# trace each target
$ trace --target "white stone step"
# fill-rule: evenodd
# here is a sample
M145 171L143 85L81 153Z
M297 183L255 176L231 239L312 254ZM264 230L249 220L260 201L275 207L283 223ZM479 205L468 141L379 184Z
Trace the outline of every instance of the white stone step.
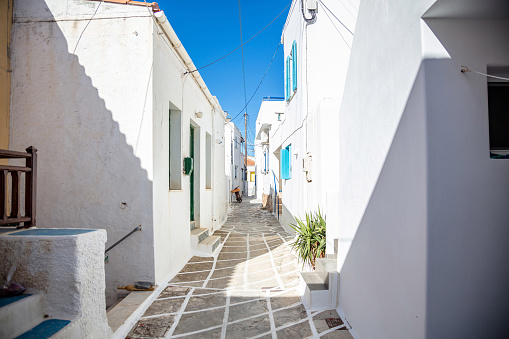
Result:
M108 323L114 333L114 338L124 338L129 332L139 318L148 306L143 305L148 302L148 298L155 292L152 291L133 291L107 312Z
M209 230L206 228L196 228L192 230L191 231L191 248L196 249L198 248L198 244L202 241L209 236Z
M190 224L190 230L194 230L196 227L196 221L191 221Z
M317 273L322 281L323 281L327 288L329 288L329 280L330 275L336 273L337 267L337 259L319 258L317 258L315 262L316 273Z
M198 244L198 250L203 253L212 255L219 246L220 245L221 237L219 236L209 236L206 238Z
M35 294L33 295L23 295L7 300L9 298L2 298L4 303L12 300L16 300L0 308L0 338L13 338L25 332L39 324L44 320L43 307L45 295L41 294Z
M302 301L304 305L308 310L313 311L333 309L337 307L337 293L339 289L339 274L331 272L328 276L327 284L322 278L321 275L315 272L301 272L300 275L301 275L299 287L299 291L302 296Z

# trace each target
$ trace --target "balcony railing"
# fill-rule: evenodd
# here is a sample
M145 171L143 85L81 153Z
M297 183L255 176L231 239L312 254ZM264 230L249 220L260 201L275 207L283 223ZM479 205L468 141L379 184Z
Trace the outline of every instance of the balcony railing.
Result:
M0 226L15 226L27 228L36 226L36 197L37 175L37 149L31 145L25 152L21 152L6 150L0 150L0 159L25 159L25 166L4 165L0 165ZM22 215L21 204L22 198L22 187L24 187L24 215Z

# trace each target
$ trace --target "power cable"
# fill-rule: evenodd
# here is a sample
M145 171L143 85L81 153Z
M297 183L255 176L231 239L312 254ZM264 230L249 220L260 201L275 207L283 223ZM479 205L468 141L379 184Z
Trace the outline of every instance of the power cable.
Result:
M350 34L354 35L354 33L344 24L343 23L328 7L324 4L322 0L317 0L321 3L320 4L324 6L326 10L330 12L339 22Z
M101 1L97 7L94 13L89 20L80 35L73 51L73 54L75 54L76 50L81 39L85 31L88 27L91 22L97 13L100 7L104 1Z
M464 73L470 72L474 73L488 77L489 77L502 80L509 81L509 78L502 77L498 76L491 75L483 73L473 70L470 69L466 66L460 66L462 67L461 72Z
M244 53L243 49L242 24L241 5L241 4L240 0L238 0L239 12L239 23L240 33L241 45L242 65L243 82L244 90L244 96L246 107L245 105L246 111L246 116L247 114L247 103L246 105L247 99L246 89L245 72ZM246 137L247 139L247 134Z
M237 115L232 119L231 118L232 123L244 110L251 101L257 92L264 80L274 60L279 48L281 44L281 42L279 42L277 46L276 50L268 67L256 89L251 97L248 101L247 103Z
M329 15L325 9L324 11L325 13L328 18L332 24L335 28L338 33L349 49L351 49L350 45L348 43L340 31L332 20L330 16ZM324 6L322 2L319 3L323 6Z
M249 39L244 42L239 46L233 50L216 60L208 64L191 71L188 71L183 74L192 73L198 71L202 69L210 66L214 64L228 56L242 47L253 39L261 33L271 25L277 18L283 14L285 10L289 7L292 2L290 2L274 19L261 30Z

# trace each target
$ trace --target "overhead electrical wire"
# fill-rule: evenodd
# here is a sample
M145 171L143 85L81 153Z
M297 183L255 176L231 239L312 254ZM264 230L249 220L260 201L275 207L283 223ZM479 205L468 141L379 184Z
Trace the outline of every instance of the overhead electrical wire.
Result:
M256 89L246 104L242 109L235 117L231 119L232 122L240 115L251 101L257 92L264 80L273 62L281 44L281 42L279 42L277 46L276 50L268 67Z
M333 21L325 9L324 12L338 33L349 49L351 49L351 47L348 43L343 35L337 27L335 23ZM323 6L326 6L321 2L319 3Z
M80 35L75 46L74 51L73 49L73 53L74 55L76 51L79 43L85 31L88 27L91 22L97 13L99 9L104 1L101 1L97 7L95 11L91 17L88 21L86 25Z
M245 71L244 52L243 48L242 25L241 4L240 0L238 0L239 12L239 23L240 35L241 45L242 65L243 84L244 90L244 99L246 106L244 107L246 110L246 116L247 114L247 97L246 90ZM246 137L247 140L247 134L245 137Z
M487 74L473 70L470 69L466 66L460 66L462 67L461 72L464 73L470 72L474 73L488 77L502 80L509 81L509 78L508 78L497 76Z
M351 34L354 35L354 34L339 18L324 4L322 0L318 0L319 3L324 6L327 11L329 11L330 14L334 16L339 23Z
M219 58L212 62L201 67L199 67L194 70L185 72L184 74L191 73L198 71L202 69L210 66L230 55L242 47L253 39L261 33L271 25L278 17L282 15L292 2L292 0L274 19L261 30L250 38L234 49L228 53Z

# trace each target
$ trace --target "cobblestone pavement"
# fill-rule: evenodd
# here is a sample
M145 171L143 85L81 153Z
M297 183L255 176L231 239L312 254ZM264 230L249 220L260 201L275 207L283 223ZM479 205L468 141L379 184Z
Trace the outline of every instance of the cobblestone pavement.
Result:
M252 200L245 199L242 204L233 204L226 224L213 234L221 236L222 248L217 257L192 257L183 269L169 282L167 286L147 310L127 338L309 338L352 338L335 310L316 312L310 312L305 309L297 292L300 267L295 256L287 245L294 238L284 230L273 216Z

